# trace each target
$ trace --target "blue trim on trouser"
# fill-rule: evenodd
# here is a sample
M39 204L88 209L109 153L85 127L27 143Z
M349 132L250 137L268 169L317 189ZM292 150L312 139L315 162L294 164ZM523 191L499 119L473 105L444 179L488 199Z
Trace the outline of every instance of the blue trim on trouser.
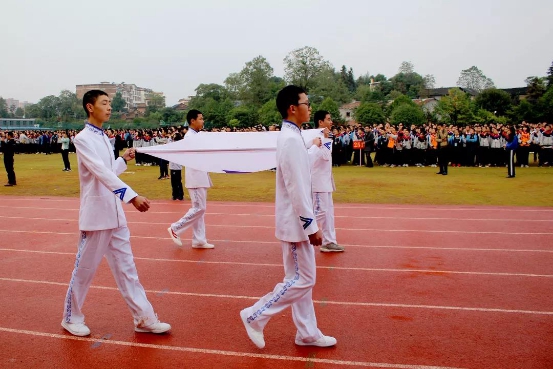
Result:
M250 323L256 320L260 316L261 316L264 311L269 308L283 296L285 295L289 288L293 286L299 279L299 270L297 258L297 247L295 243L292 243L292 249L291 249L294 262L295 273L294 278L288 281L279 292L272 297L265 305L253 314L247 318L247 322Z
M82 231L81 234L81 241L80 241L77 253L76 258L74 269L72 275L66 297L66 313L65 322L70 323L71 316L72 290L76 274L79 266L81 255L82 250L86 242L86 232Z

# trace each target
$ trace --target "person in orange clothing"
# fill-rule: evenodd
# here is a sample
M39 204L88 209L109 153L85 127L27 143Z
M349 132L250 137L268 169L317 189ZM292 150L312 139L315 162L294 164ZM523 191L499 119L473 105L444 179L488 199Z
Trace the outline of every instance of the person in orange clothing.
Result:
M529 167L529 156L531 141L531 136L527 126L524 126L521 131L518 135L519 146L516 152L517 162L522 167Z

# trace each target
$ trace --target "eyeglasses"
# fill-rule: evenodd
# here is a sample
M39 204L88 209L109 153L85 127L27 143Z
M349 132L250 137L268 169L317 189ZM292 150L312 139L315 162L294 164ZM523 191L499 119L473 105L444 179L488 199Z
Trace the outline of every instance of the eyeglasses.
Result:
M304 103L299 103L296 105L305 105L309 108L311 107L311 103L309 102L302 102Z

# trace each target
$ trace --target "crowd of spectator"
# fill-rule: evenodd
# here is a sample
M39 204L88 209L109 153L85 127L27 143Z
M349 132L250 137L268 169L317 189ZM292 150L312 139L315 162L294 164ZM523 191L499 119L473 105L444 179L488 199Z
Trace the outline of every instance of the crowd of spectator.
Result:
M347 164L373 166L373 159L377 165L386 167L429 166L437 166L437 124L430 123L420 126L407 127L400 123L396 126L387 123L370 125L336 126L332 128L333 148L332 159L335 166ZM505 149L508 126L499 124L475 124L464 126L450 125L446 127L448 134L447 144L448 160L452 166L485 167L500 167L506 165L507 157ZM523 122L515 126L517 132L519 145L516 151L517 166L528 167L531 159L539 166L550 166L553 162L553 136L551 124ZM109 137L116 158L121 150L132 147L137 148L165 144L181 138L186 134L187 128L182 126L153 129L106 129L105 133ZM68 152L75 152L73 140L78 131L73 130L41 131L26 130L14 132L15 153L28 154L50 154L62 152L62 137L69 138ZM138 153L136 157L136 166L160 165L160 179L168 178L165 162L146 154ZM235 127L213 128L210 132L242 132L279 131L278 124L267 127L259 125L248 128L239 128ZM363 148L354 151L355 142L362 143ZM307 123L303 128L308 129Z

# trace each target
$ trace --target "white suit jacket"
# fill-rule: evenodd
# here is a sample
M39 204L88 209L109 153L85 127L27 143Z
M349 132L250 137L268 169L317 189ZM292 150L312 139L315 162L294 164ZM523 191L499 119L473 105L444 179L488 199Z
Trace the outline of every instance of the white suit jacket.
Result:
M212 184L209 174L206 172L197 170L192 168L186 167L185 170L185 188L211 188ZM185 136L185 138L198 134L199 133L191 128L189 128Z
M311 179L308 154L299 128L293 123L284 121L277 142L276 198L275 202L276 238L283 241L292 242L307 241L309 235L317 232L318 228L313 211Z
M127 203L138 195L131 188L118 178L118 175L125 171L127 167L125 162L121 157L116 160L108 137L99 128L87 123L84 129L75 137L74 142L77 154L80 186L80 199L79 230L84 231L91 231L113 229L123 226L127 224L121 204L121 200Z
M310 164L312 184L312 192L331 192L335 191L335 185L332 170L332 140L325 138L323 133L321 132L320 136L323 143L320 147L313 145L309 148L308 152Z

